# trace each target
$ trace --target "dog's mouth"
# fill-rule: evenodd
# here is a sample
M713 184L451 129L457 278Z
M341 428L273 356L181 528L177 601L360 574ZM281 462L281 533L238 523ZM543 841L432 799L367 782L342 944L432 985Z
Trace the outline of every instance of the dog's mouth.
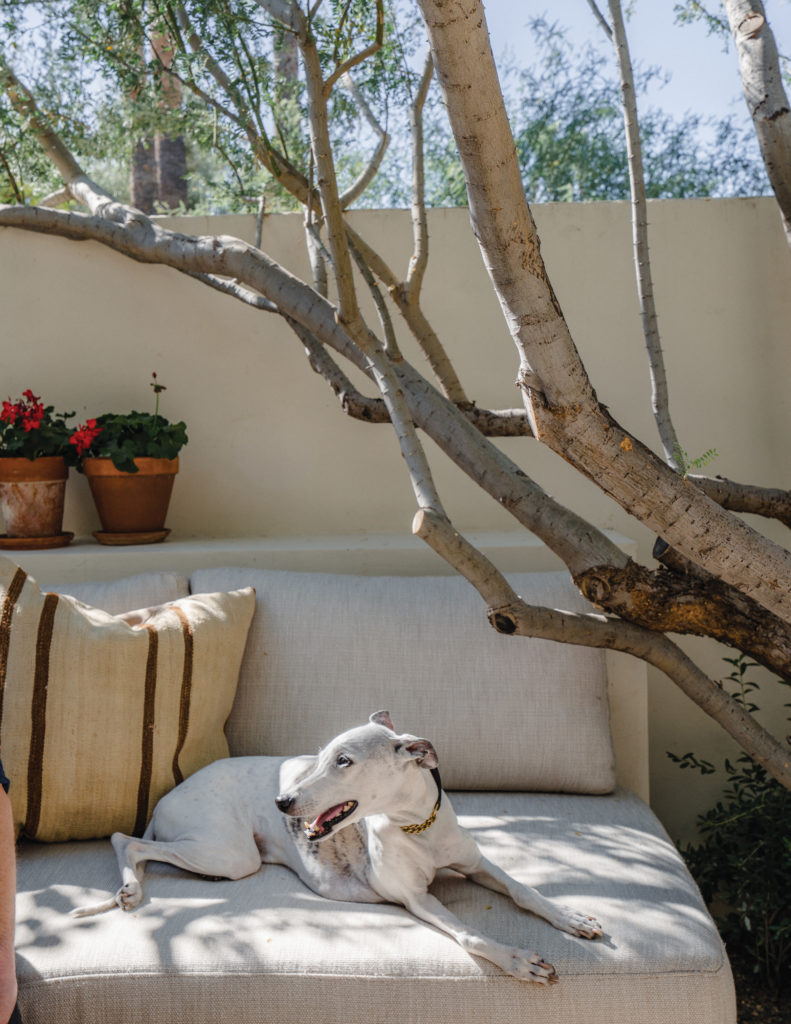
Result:
M358 806L357 801L352 800L332 807L324 812L311 822L305 824L304 831L308 841L314 841L324 838L330 834L335 826L348 817Z

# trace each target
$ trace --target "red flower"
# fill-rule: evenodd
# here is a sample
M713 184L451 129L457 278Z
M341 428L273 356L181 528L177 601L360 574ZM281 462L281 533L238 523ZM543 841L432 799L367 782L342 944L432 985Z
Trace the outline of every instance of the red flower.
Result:
M0 420L7 422L12 425L15 423L17 418L20 414L20 403L13 404L9 401L2 401L2 412L0 412Z
M81 455L90 448L96 437L102 432L102 428L96 426L96 419L88 419L85 424L78 427L70 438L70 443L74 445L77 449L77 454Z
M32 430L39 429L41 422L44 418L45 412L43 405L37 405L30 407L23 407L22 412L22 424L25 431L28 432Z
M27 399L28 403L32 405L38 405L40 402L40 396L35 396L32 390L28 389L23 392L23 397Z

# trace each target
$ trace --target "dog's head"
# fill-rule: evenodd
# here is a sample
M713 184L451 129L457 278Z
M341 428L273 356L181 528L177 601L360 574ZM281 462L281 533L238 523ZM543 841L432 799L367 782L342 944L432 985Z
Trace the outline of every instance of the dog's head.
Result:
M323 840L339 829L372 814L395 811L408 794L411 773L418 769L434 769L438 763L436 752L430 741L408 734L397 734L387 710L370 715L369 723L340 734L320 751L310 771L275 800L282 813L306 819L305 834L310 842Z

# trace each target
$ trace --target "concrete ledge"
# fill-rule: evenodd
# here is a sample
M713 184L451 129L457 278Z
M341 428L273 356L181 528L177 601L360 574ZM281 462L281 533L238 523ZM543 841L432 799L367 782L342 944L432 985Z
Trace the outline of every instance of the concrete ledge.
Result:
M100 545L91 538L76 538L67 548L39 551L4 551L5 555L28 571L43 588L59 584L107 580L149 571L175 571L188 576L198 568L237 566L286 570L337 572L362 575L446 575L454 571L419 539L406 534L365 534L313 537L171 538L160 544L117 547ZM544 544L525 532L469 532L468 539L475 544L504 572L563 570L563 564ZM629 554L635 555L636 544L619 534L608 532L608 536Z

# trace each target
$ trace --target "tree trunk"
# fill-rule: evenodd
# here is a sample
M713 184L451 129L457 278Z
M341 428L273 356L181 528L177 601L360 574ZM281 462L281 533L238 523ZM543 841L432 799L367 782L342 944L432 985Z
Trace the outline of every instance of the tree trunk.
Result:
M786 621L791 621L791 554L756 533L678 475L621 426L600 406L572 339L544 266L537 232L523 192L518 163L491 50L482 4L473 0L461 7L439 0L419 0L432 45L435 65L465 174L473 226L484 259L520 357L519 382L533 433L616 501L685 556L751 597Z
M158 191L157 180L157 165L155 147L153 141L149 139L142 139L136 144L133 151L130 178L130 197L131 205L146 215L154 214Z
M186 172L186 148L183 138L157 134L155 141L155 146L157 181L157 196L158 206L165 210L186 210L188 199Z
M767 172L781 212L787 239L791 246L791 112L782 79L775 39L767 22L763 3L759 0L723 0L736 46L744 96L753 122Z
M186 210L188 199L186 172L186 148L183 137L174 137L168 134L156 133L155 144L157 199L157 205L160 209L175 211L181 209ZM161 76L162 98L163 108L174 110L180 108L182 101L181 83L167 73L172 65L174 53L173 47L166 35L158 34L152 41L152 48L162 67L164 72Z

